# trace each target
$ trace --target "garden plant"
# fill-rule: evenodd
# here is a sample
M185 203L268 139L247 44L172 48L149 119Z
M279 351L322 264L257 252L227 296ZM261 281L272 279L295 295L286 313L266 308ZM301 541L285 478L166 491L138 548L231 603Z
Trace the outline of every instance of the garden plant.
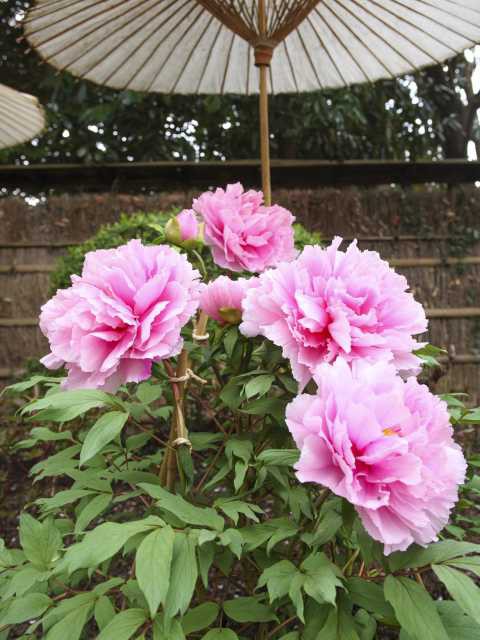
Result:
M435 366L440 350L417 340L428 329L425 311L408 290L408 283L376 254L335 238L328 246L294 222L293 214L278 205L264 206L262 194L237 185L205 193L178 215L142 216L133 227L124 222L89 246L89 253L71 252L56 280L59 290L42 309L39 326L51 345L42 363L53 372L14 384L7 392L30 396L20 413L33 422L31 433L18 446L25 450L48 442L49 454L32 467L32 477L49 489L20 515L18 546L0 545L0 638L185 640L368 640L398 637L402 640L474 640L480 637L480 592L474 579L480 574L480 550L475 500L480 486L475 471L480 462L475 456L467 461L453 431L480 422L480 409L467 409L458 395L436 396L419 379L423 367ZM122 225L138 237L127 241ZM64 276L76 268L70 283Z

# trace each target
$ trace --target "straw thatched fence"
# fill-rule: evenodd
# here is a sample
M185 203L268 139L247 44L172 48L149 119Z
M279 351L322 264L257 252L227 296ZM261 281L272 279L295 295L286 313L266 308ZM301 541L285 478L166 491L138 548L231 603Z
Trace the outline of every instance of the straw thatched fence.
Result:
M361 190L354 187L340 189L281 190L274 193L274 200L290 208L302 223L321 232L325 238L340 234L347 238L358 237L361 247L377 250L407 276L417 298L428 308L431 319L428 340L449 350L449 356L444 364L444 376L438 381L438 388L468 392L480 401L480 190L469 186L449 189L442 187L417 187L411 190L383 187ZM20 198L0 199L0 376L4 381L24 368L26 359L45 353L46 345L36 326L39 307L45 301L49 286L49 275L56 260L69 244L80 242L93 234L101 224L116 220L120 212L167 210L175 206L190 205L194 192L178 192L151 196L112 194L69 195L51 197L46 202L33 207Z

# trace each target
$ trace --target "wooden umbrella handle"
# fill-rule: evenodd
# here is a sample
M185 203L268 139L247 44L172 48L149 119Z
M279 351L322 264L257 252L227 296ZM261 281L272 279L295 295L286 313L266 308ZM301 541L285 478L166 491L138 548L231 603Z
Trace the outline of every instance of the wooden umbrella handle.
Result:
M273 52L273 48L267 41L267 18L265 8L265 0L258 0L258 28L260 36L260 40L255 47L255 64L259 69L259 109L260 131L260 148L262 179L262 186L265 204L271 206L271 179L270 156L269 127L268 100L268 90L267 77L271 59Z

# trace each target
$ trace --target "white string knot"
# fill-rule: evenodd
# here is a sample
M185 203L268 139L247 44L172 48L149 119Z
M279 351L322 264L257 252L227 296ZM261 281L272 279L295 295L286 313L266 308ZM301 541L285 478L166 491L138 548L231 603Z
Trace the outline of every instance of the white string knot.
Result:
M201 384L206 384L208 381L195 374L193 370L189 368L187 368L183 376L175 377L169 377L169 381L175 383L180 383L187 382L190 378Z
M208 332L203 334L199 334L194 331L192 333L192 338L197 341L204 341L208 340L210 336Z
M190 450L192 449L192 445L189 439L184 437L180 437L175 439L172 443L172 447L174 448L178 448L181 446L187 446Z

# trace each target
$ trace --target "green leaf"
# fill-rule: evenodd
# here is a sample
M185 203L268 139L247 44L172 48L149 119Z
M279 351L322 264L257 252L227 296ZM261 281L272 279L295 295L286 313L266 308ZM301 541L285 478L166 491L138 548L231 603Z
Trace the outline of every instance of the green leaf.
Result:
M60 569L72 573L81 568L95 567L116 554L132 536L165 525L161 519L154 516L150 516L142 520L119 524L112 522L103 523L87 533L82 541L70 547L63 558Z
M238 640L237 634L233 631L229 629L215 628L210 630L203 636L201 640Z
M52 519L48 519L43 522L38 521L28 514L23 513L20 518L20 527L19 532L21 545L26 557L35 566L41 569L48 569L58 556L58 552L62 544L62 538L60 533L56 528Z
M176 533L174 545L170 579L170 583L164 607L166 617L170 618L174 616L179 612L183 615L187 609L193 595L198 575L198 568L195 550L196 544L195 536L180 532Z
M193 505L180 496L172 494L166 490L159 486L144 483L140 483L138 486L148 493L152 497L157 501L157 505L162 509L172 514L187 524L189 524L212 528L218 531L222 531L224 526L224 520L218 515L214 509L208 507L202 508Z
M426 548L412 546L407 552L397 552L389 556L389 565L392 572L406 567L415 568L432 564L436 564L471 553L476 553L480 552L480 545L472 543L453 540L444 540L430 545Z
M7 625L13 625L20 624L26 621L35 619L44 613L52 603L51 599L46 595L38 593L31 593L19 598L15 598L11 603L5 612L0 618L0 626Z
M76 522L74 531L77 533L83 532L90 523L93 520L97 517L108 507L112 500L112 494L105 494L98 494L89 501L82 510L79 515Z
M103 595L96 601L94 611L94 615L97 625L100 630L104 629L110 622L114 617L116 613L115 609L109 597Z
M44 512L58 509L74 502L82 498L93 494L95 491L83 489L69 489L67 490L59 491L51 498L41 498L36 500L36 504L40 506Z
M146 598L152 619L155 615L161 602L164 603L168 591L171 565L172 561L175 533L171 527L167 526L147 535L139 546L136 556L136 575L139 586Z
M395 615L391 605L386 601L382 587L378 584L361 578L349 578L346 583L349 596L353 603L371 612L388 619L394 619Z
M144 610L136 608L123 611L117 614L101 632L97 637L96 640L129 640L136 631L146 620L146 613Z
M46 640L78 640L82 633L82 631L88 620L92 612L93 606L91 602L74 609L53 626L49 631L46 637Z
M223 608L227 616L233 620L240 623L253 622L267 622L273 620L278 620L274 612L267 606L261 603L255 597L240 597L223 602Z
M2 600L6 600L15 594L18 598L23 595L37 582L43 581L50 576L50 572L42 571L31 565L25 567L21 567L14 573L10 577L8 581L6 590L2 592Z
M163 616L159 616L154 622L153 635L153 640L185 640L185 636L181 624L176 620L172 621L163 619Z
M282 560L265 569L260 576L258 583L259 588L266 586L269 594L270 604L276 599L288 594L291 582L298 571L297 567L291 562L287 560Z
M240 560L244 543L243 537L239 531L235 529L228 529L219 535L219 544L228 547L234 554Z
M460 558L445 562L448 565L474 573L480 577L480 556L470 557Z
M118 400L114 397L105 392L92 389L76 389L72 391L59 391L55 393L50 393L43 398L35 400L22 409L22 414L37 411L41 411L44 409L65 410L68 414L69 410L74 409L81 413L76 413L75 417L91 409L118 405Z
M441 565L433 565L432 568L437 576L444 584L452 597L463 610L466 614L470 615L476 622L480 624L480 590L475 584L471 578L454 568Z
M355 622L348 607L342 598L338 607L331 609L329 614L319 636L323 640L359 640L359 637L355 627Z
M260 521L255 513L263 513L263 509L257 505L248 503L238 500L227 500L222 499L215 501L214 506L224 512L227 517L231 518L236 526L238 522L240 515L244 515L248 518L256 522Z
M266 394L270 389L276 377L272 375L260 375L253 378L245 385L244 390L247 400L255 396L259 396L260 397Z
M336 598L336 587L343 587L342 583L338 578L340 574L339 570L327 557L324 553L314 553L305 560L301 566L306 575L305 581L303 587L305 592L321 604L325 602L335 604Z
M206 602L192 609L191 609L186 613L181 622L183 630L186 635L200 631L209 626L215 621L218 616L219 610L219 606L213 602Z
M391 603L401 627L415 640L448 640L447 634L443 626L435 605L427 591L420 585L414 581L406 578L398 578L388 575L383 586L386 600Z
M480 626L471 618L465 614L457 603L452 601L437 602L437 607L443 624L446 630L448 635L451 640L480 640Z
M257 460L268 466L274 465L275 466L284 466L291 467L298 461L300 453L297 449L266 449L257 456Z
M292 578L288 594L292 602L295 607L296 613L298 617L303 623L305 622L304 615L304 602L302 592L303 585L305 580L305 576L298 572Z
M267 415L271 415L279 422L284 422L286 401L285 399L275 398L261 398L248 403L242 412L251 415L259 415L263 416Z
M129 414L117 411L111 411L101 416L95 423L88 432L82 447L80 455L80 464L82 465L95 456L99 451L119 435L128 419Z

